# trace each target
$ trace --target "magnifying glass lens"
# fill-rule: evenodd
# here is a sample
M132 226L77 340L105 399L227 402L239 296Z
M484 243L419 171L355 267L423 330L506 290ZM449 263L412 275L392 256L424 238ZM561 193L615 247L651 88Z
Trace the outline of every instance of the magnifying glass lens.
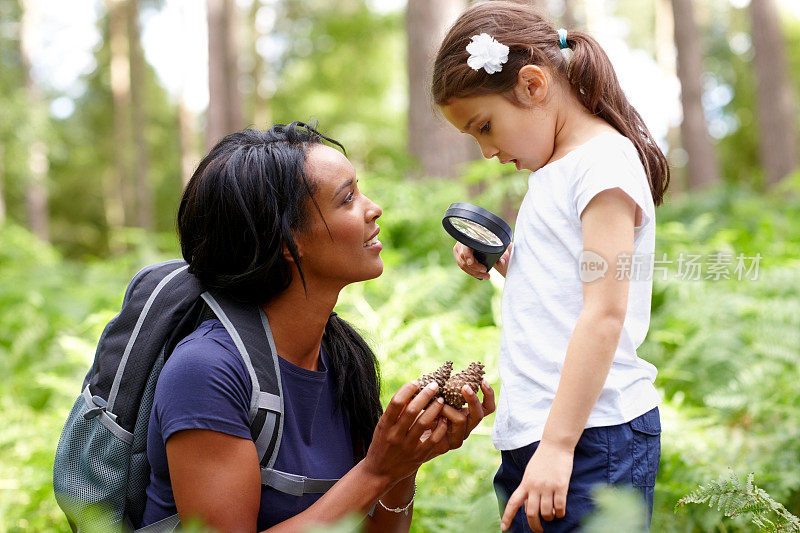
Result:
M459 217L450 217L450 221L453 227L463 234L482 243L492 246L502 246L503 244L500 238L488 229L477 223L467 219Z

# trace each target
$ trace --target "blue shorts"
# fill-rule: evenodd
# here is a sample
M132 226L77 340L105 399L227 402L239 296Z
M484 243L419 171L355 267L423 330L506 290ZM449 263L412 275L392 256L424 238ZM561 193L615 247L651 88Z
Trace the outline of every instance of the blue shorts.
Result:
M572 531L580 531L581 520L595 508L590 493L596 485L623 485L632 486L642 493L647 514L646 521L649 527L652 514L655 482L660 460L660 415L657 407L650 411L622 425L589 428L584 430L575 448L573 467L567 496L565 517L549 521L541 520L545 533ZM520 483L526 467L538 445L538 441L524 447L508 451L502 451L502 462L494 478L494 486L500 508L501 515L510 496ZM516 533L531 532L523 506L516 514L509 530Z

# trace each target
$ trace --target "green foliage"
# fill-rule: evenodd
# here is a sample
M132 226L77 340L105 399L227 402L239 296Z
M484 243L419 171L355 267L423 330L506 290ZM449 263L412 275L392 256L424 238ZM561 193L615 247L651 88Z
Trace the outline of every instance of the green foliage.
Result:
M611 531L618 533L640 533L646 530L645 524L646 520L646 512L642 502L642 495L630 487L602 486L592 491L596 504L596 509L586 520L583 530L587 533L605 533Z
M406 78L404 68L405 44L401 13L378 14L368 9L363 0L350 0L336 3L292 0L284 3L275 33L287 43L289 48L280 67L281 81L270 102L274 122L318 120L326 133L344 144L350 154L371 168L391 172L408 164L408 156L405 151Z
M357 516L348 516L339 521L335 524L329 524L322 526L315 526L304 530L304 533L360 533L363 529L363 519Z
M715 477L720 464L758 472L765 489L796 515L800 509L800 419L797 383L800 352L800 272L795 253L797 240L789 230L797 225L800 176L789 178L777 196L762 196L746 189L722 189L674 202L659 211L658 250L669 254L704 253L724 249L765 256L758 280L683 281L678 279L656 280L650 334L638 354L660 368L657 384L662 394L663 445L653 520L653 531L748 531L743 517L726 518L690 506L673 515L674 503L703 481ZM53 500L51 480L52 455L65 415L77 395L103 325L117 312L126 282L140 266L177 254L173 237L161 237L135 232L123 236L132 251L111 261L73 262L17 226L9 225L0 236L0 366L7 379L0 383L0 414L7 429L0 434L0 451L6 459L0 466L0 512L9 524L4 531L41 530L66 531L66 524ZM441 230L440 217L449 202L466 198L468 186L451 181L411 182L389 175L361 173L363 190L385 208L381 221L385 272L380 278L346 288L336 310L365 334L381 361L384 402L403 384L451 358L457 365L480 359L487 365L487 380L498 390L497 358L500 286L466 277L451 263L452 240ZM437 458L421 468L412 531L496 530L499 514L490 481L501 459L488 438L493 416L486 419L459 451ZM525 176L478 164L466 170L481 178L525 182ZM623 511L611 505L607 517ZM497 210L491 199L478 201ZM494 194L490 185L481 194Z
M0 383L0 415L4 428L0 435L0 515L0 531L68 531L66 521L55 503L52 486L53 454L67 413L80 392L80 385L93 357L96 342L103 328L119 308L126 283L141 265L160 258L145 250L113 260L85 265L65 261L57 251L18 226L6 225L0 229L0 328L0 373L5 377Z
M680 499L676 505L675 510L690 503L705 504L721 512L728 517L740 515L749 515L751 520L761 531L774 532L800 532L800 519L789 512L783 505L776 501L765 491L754 484L754 473L750 473L743 484L731 470L729 478L712 481Z

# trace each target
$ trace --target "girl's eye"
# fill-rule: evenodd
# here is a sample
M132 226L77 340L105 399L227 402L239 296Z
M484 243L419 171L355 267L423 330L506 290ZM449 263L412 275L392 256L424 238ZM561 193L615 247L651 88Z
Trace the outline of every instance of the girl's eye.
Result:
M352 202L355 196L353 192L351 190L347 195L344 201L344 203L348 203Z
M480 129L480 134L487 133L490 131L490 123L488 120Z

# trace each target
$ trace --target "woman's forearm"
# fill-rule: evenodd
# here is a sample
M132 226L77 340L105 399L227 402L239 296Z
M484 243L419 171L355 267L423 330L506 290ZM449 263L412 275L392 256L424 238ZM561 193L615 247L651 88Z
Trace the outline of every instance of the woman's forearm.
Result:
M372 517L367 518L365 530L370 533L401 532L409 532L413 514L413 502L408 508L408 512L392 512L385 509L376 502ZM415 497L415 486L416 472L396 484L392 489L388 491L379 498L384 505L391 509L404 508Z
M286 532L294 532L315 525L333 523L351 514L357 514L364 516L370 511L380 497L396 485L402 485L398 481L378 476L368 472L362 461L357 464L316 502L303 512L267 530L271 533Z
M574 449L585 427L586 423L606 381L618 345L624 319L612 315L584 310L579 317L568 346L557 391L543 432L542 441Z

